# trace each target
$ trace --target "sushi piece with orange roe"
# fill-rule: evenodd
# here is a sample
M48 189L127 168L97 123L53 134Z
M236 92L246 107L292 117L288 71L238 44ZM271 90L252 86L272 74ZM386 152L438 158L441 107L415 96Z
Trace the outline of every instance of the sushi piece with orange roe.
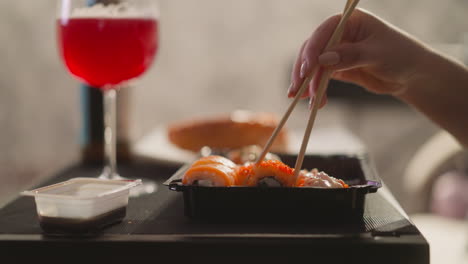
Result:
M294 170L285 164L280 161L276 160L266 160L257 165L253 163L242 166L238 169L237 181L238 179L237 185L252 186L279 187L290 187L294 186L293 178L294 174Z

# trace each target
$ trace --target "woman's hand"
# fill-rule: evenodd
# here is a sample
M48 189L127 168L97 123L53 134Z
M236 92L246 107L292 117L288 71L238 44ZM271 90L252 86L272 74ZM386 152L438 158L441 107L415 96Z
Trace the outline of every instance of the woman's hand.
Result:
M419 68L429 66L420 64L427 50L422 44L396 28L365 11L356 9L349 19L345 26L341 43L327 51L323 50L340 20L341 14L331 17L321 24L303 44L296 61L291 78L292 82L288 92L288 97L294 97L305 77L318 67L328 68L334 71L332 78L357 84L374 93L398 95L404 93L408 88L411 79L416 77L419 72L424 72ZM313 97L317 88L321 70L311 82L306 96Z
M310 84L306 95L313 99L322 71L325 67L334 71L332 77L336 79L357 84L374 93L392 95L421 111L429 118L456 137L463 146L468 147L468 70L466 66L430 49L407 34L367 12L357 9L351 16L345 26L342 42L329 50L323 51L340 19L340 15L331 17L321 24L303 45L300 51L292 73L292 82L288 92L289 97L295 96L304 78L320 67ZM325 105L326 98L320 104Z

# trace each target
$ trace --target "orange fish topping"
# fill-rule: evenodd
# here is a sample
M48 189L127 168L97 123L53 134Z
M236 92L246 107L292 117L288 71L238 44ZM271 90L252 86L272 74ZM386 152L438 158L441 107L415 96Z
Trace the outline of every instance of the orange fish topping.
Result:
M292 186L293 184L291 181L295 170L280 161L276 160L266 160L258 164L251 164L240 167L238 171L238 180L237 184L240 185L255 186L260 179L267 176L272 176L284 184L284 186Z

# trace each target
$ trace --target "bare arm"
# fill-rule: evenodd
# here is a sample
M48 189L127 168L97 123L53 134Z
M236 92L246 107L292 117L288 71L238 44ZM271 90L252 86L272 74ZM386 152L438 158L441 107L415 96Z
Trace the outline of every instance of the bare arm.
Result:
M408 88L405 92L396 97L413 106L432 120L450 133L466 148L468 148L468 69L461 64L431 50L427 50L427 55L422 59L421 64L424 65L421 74L409 81Z

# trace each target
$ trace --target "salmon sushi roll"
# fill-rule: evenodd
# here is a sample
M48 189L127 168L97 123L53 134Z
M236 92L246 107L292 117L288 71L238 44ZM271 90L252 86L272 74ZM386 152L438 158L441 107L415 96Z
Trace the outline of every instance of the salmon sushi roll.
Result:
M314 169L309 172L303 170L299 175L296 183L296 187L303 187L326 188L346 188L350 187L342 180L330 176L326 173L322 171L319 172L317 169Z
M209 164L205 165L201 165L193 166L187 170L181 182L185 185L194 185L210 187L223 187L232 186L236 184L236 170L227 166L219 164Z
M192 164L192 167L202 165L218 164L221 165L231 168L236 168L237 166L234 162L224 157L215 155L210 156L204 157L203 157L199 159Z
M254 186L277 187L289 187L294 186L293 178L294 174L294 170L285 164L280 161L276 160L266 160L258 164L251 164L244 166L240 167L238 173L238 185Z

